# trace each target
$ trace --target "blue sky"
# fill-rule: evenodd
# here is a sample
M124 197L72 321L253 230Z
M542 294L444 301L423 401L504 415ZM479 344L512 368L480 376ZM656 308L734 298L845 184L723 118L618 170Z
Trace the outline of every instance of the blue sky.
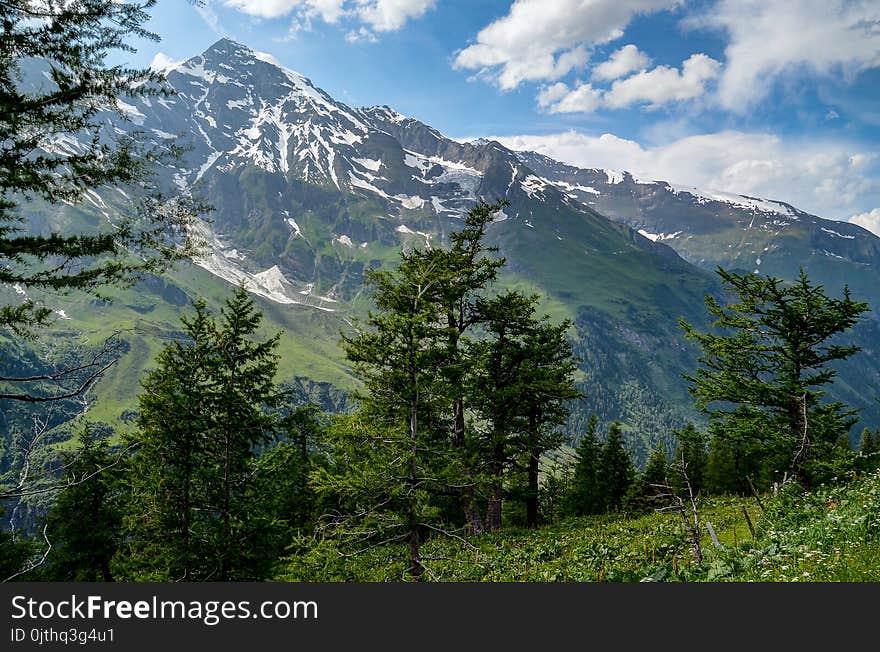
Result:
M880 4L874 0L210 0L200 7L176 0L158 0L151 27L162 39L160 43L142 42L130 61L140 65L176 61L198 54L223 35L273 55L285 65L304 74L336 98L354 106L387 104L454 137L495 137L510 147L533 149L578 166L629 169L641 177L784 200L822 216L853 221L880 234Z

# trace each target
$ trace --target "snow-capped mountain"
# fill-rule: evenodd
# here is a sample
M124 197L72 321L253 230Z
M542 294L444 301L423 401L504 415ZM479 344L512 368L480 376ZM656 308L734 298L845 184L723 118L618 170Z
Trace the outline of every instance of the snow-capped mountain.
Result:
M270 173L279 173L308 183L383 199L397 214L429 206L436 215L460 215L472 205L483 186L484 175L498 159L488 143L475 144L453 142L418 121L405 117L386 106L356 109L336 101L305 77L280 65L270 56L224 38L200 55L163 71L176 96L168 99L139 99L123 107L129 118L139 127L160 139L178 138L180 134L188 135L193 145L188 168L175 173L175 182L182 186L195 184L211 170L226 171L248 164ZM494 149L507 159L508 192L515 180L526 177L515 155L495 144Z
M341 287L325 277L314 257L327 241L345 255L345 248L366 255L373 240L390 244L393 238L429 243L447 231L444 222L461 216L480 198L506 197L517 206L544 198L548 192L557 203L568 200L553 187L540 185L515 154L495 143L463 144L447 139L434 130L385 106L357 109L339 103L305 77L280 65L271 57L224 38L200 55L165 70L167 82L175 93L169 98L137 98L119 105L134 127L160 142L180 139L190 147L183 167L170 172L173 182L182 189L202 185L218 208L214 227L204 226L202 234L211 251L197 263L232 282L245 281L257 294L282 303L303 303L334 311ZM252 176L258 171L278 189L260 201L271 214L271 229L282 227L289 239L300 239L286 261L255 254L248 232L243 234L241 213L244 209L251 222L270 217L255 214L256 206L240 204L243 193L229 194L230 177ZM390 229L347 216L348 225L316 238L308 207L289 197L300 196L300 185L325 198L344 194L352 204L359 198L372 205L369 211L393 222ZM327 226L326 205L322 205L322 226ZM234 200L235 207L217 198Z
M592 206L603 215L632 227L645 237L669 245L687 260L702 267L713 268L718 265L788 278L794 277L801 266L812 268L826 281L831 275L846 284L863 286L869 291L876 288L875 284L860 282L865 274L872 276L880 272L880 238L854 224L826 219L810 214L782 201L675 185L664 181L639 179L630 173L596 169L584 169L563 164L535 152L518 152L520 159L547 182L551 183L571 197Z
M173 143L190 147L178 166L160 171L168 184L197 193L215 207L210 219L197 227L208 247L195 263L213 276L174 271L162 293L205 294L210 283L242 283L264 299L274 322L300 338L290 348L300 353L287 364L316 380L335 381L342 373L336 344L343 321L369 306L363 295L365 270L395 263L401 247L443 246L465 212L479 200L509 200L489 230L489 240L507 260L502 284L540 292L557 314L569 317L589 405L581 406L570 427L576 432L590 412L627 423L644 451L691 415L691 402L679 374L692 369L694 353L680 337L678 318L705 324L704 296L720 289L709 269L716 263L788 277L802 263L814 278L833 286L848 282L861 299L880 295L876 237L856 227L822 220L781 202L715 194L635 179L628 173L573 168L533 153L516 153L493 141L458 142L386 106L354 109L334 99L307 78L238 43L223 38L200 55L165 70L169 96L125 99L119 106L129 120L112 124L114 129L136 132L159 145ZM108 188L89 195L84 206L70 208L63 220L112 218L113 204L126 201L123 192ZM857 405L871 406L865 387L880 385L880 352L871 352L869 362L853 376L841 398ZM165 298L154 293L132 305L138 319ZM176 315L186 303L177 299L163 313ZM54 147L76 148L75 140L61 139ZM867 340L880 338L875 321ZM807 246L799 234L809 224ZM60 216L47 212L44 223ZM72 327L79 316L71 308Z

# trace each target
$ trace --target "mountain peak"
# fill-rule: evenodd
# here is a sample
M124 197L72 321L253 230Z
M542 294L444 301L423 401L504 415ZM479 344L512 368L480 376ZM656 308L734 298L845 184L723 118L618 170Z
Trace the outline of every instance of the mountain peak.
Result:
M201 58L205 60L212 61L232 63L237 59L244 61L257 58L257 53L251 48L229 38L224 37L215 42L199 55L195 59Z

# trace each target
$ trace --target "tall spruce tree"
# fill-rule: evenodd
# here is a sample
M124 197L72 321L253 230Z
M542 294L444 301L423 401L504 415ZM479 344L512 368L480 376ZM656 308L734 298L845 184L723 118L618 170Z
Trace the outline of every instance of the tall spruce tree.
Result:
M524 397L527 390L523 369L527 358L524 341L532 327L537 297L507 290L496 298L484 302L482 310L486 317L487 337L472 346L472 358L477 364L470 391L482 421L481 455L486 473L487 495L486 530L498 530L502 525L503 483L505 470L511 464L514 454L514 438L526 430Z
M476 501L475 448L473 433L466 428L466 415L469 405L464 389L468 384L468 378L472 368L468 361L468 347L474 333L485 321L480 301L483 294L495 281L499 270L505 263L504 259L492 256L497 250L484 244L486 230L496 214L506 205L506 201L489 204L481 200L465 216L463 228L450 234L452 245L448 250L436 249L430 254L440 260L437 284L432 294L439 305L442 322L446 329L446 356L442 365L442 372L451 391L452 410L451 433L453 445L457 451L457 462L460 466L462 502L465 520L471 532L480 533L485 526Z
M204 551L210 527L211 513L207 508L207 483L210 475L211 457L209 434L212 429L212 419L207 407L211 381L210 372L216 353L213 348L216 327L204 301L194 303L193 315L181 318L186 340L173 341L162 350L156 359L156 366L142 382L142 391L139 397L138 430L129 442L136 449L130 465L130 487L127 511L127 549L123 559L126 577L149 580L198 581L208 577L210 570L206 568Z
M828 470L826 464L841 434L845 434L854 423L853 411L840 402L822 403L822 387L833 381L836 371L828 364L849 358L860 349L834 342L833 338L851 328L868 308L867 304L853 300L846 288L841 299L829 297L822 286L813 284L802 270L796 282L788 284L779 279L729 272L719 268L717 272L728 290L737 296L733 303L725 306L711 296L705 298L708 311L715 319L713 332L700 332L682 319L681 324L687 338L696 342L702 350L699 369L685 377L698 404L709 416L713 436L752 448L762 448L772 472L789 472L806 485L826 478Z
M139 448L131 463L131 503L128 525L127 575L140 579L200 581L263 580L279 551L266 551L267 519L274 518L262 509L255 467L258 446L278 438L281 421L276 411L286 394L275 384L277 335L262 341L254 341L263 318L243 287L239 287L222 309L219 320L210 315L203 303L196 303L194 316L184 320L187 341L171 343L159 356L157 369L147 375L140 400L139 429L133 441Z
M343 339L346 356L364 382L364 389L356 395L362 409L356 419L339 420L329 432L341 454L335 473L322 475L322 487L327 490L363 496L370 509L355 509L352 519L343 519L341 531L349 528L353 520L369 520L375 529L371 537L406 543L408 572L412 580L421 580L428 569L421 555L422 532L433 523L433 495L449 492L453 445L448 436L450 415L448 378L440 370L448 358L447 333L441 322L441 305L433 299L443 273L442 259L428 252L417 250L401 254L401 264L394 270L371 271L367 277L374 290L374 301L379 312L371 312L366 320L370 330ZM349 455L358 453L370 460L369 468Z
M564 435L559 429L568 415L568 402L578 396L572 377L575 369L570 344L565 335L571 323L550 324L548 316L537 317L537 296L527 296L519 292L505 291L495 298L481 302L488 337L472 344L471 350L474 363L474 374L471 388L472 402L483 423L482 455L488 472L486 527L490 530L501 528L504 470L512 466L520 466L526 473L525 501L527 526L536 526L538 518L538 496L539 462L542 454L564 443Z
M565 434L561 429L569 415L571 402L581 396L574 383L575 363L570 342L566 334L572 324L567 319L557 325L549 323L549 317L545 316L539 321L535 321L524 342L525 360L522 371L524 390L521 406L524 416L525 429L514 442L518 457L524 458L527 482L526 493L526 523L530 528L538 525L540 458L547 452L556 449L565 442Z
M569 493L566 502L566 509L568 513L577 516L581 516L601 513L604 509L604 503L599 476L599 469L601 462L601 447L598 440L598 419L595 414L591 414L585 431L579 441L575 452L576 460Z
M209 442L209 453L220 465L215 481L209 485L208 503L219 513L220 528L216 532L216 541L218 581L260 579L252 574L261 560L256 542L264 525L259 519L253 518L254 504L247 491L253 481L252 466L255 462L257 446L273 440L278 434L278 410L286 396L275 383L278 361L276 351L280 333L262 341L254 341L263 317L243 287L239 287L222 308L216 332L211 380L206 408L212 420L213 441Z
M621 508L635 476L635 468L629 454L624 445L622 425L618 423L613 423L610 428L605 442L602 447L599 459L598 475L602 498L604 511L616 511Z

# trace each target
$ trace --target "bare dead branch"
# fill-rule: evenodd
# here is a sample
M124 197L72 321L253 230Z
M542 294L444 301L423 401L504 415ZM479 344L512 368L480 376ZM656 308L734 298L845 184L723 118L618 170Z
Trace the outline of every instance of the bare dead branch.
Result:
M46 541L47 547L40 560L31 564L24 569L17 572L1 581L5 583L32 571L41 566L45 563L52 548L52 544L47 535L47 531L48 525L44 525L42 532L44 540Z

